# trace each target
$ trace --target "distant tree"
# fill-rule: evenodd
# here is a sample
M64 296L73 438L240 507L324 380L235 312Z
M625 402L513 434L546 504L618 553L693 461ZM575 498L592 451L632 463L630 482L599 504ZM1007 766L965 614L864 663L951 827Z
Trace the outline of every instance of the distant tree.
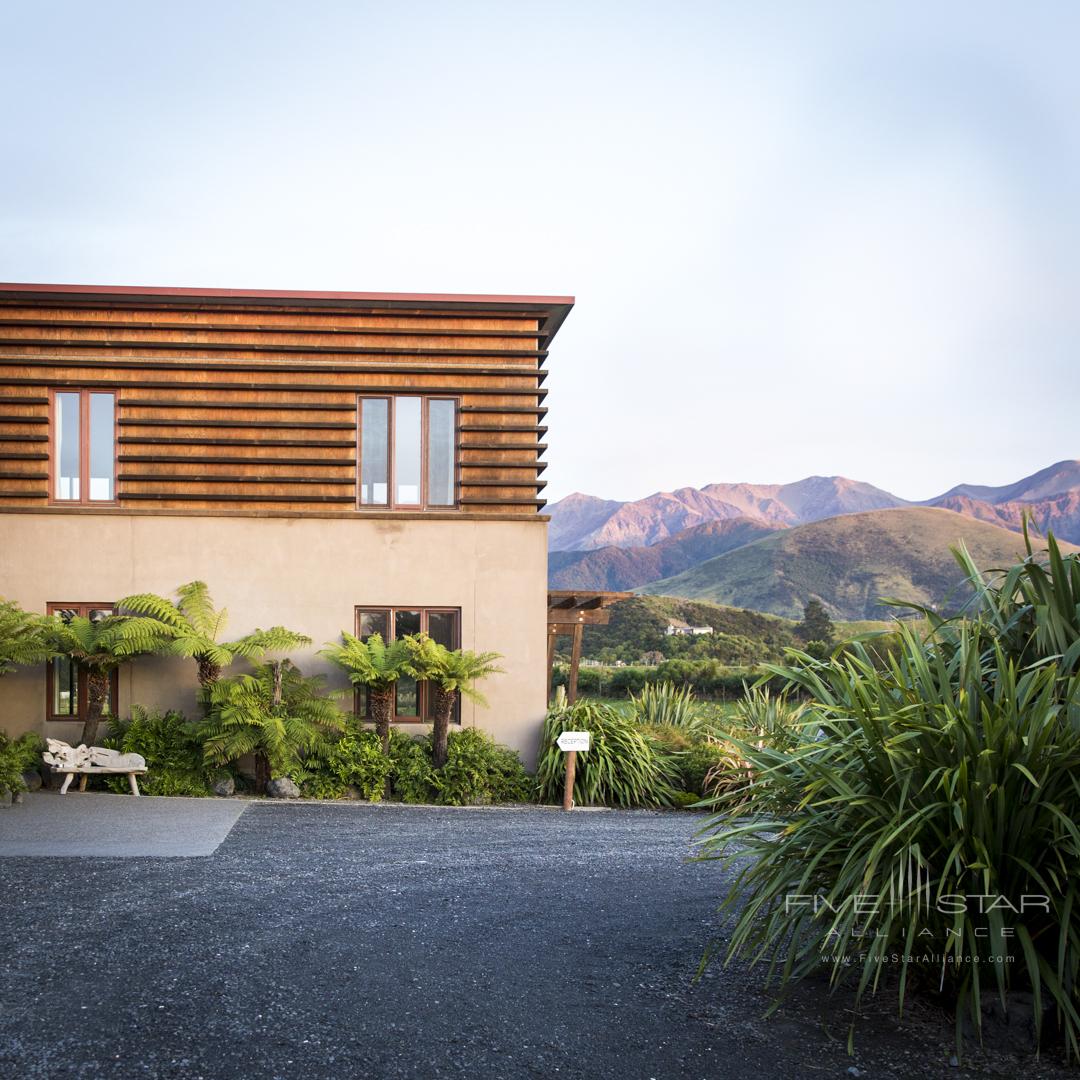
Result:
M834 625L830 617L821 602L816 599L811 599L805 604L803 619L795 628L796 635L805 642L815 641L830 645L834 642L836 633Z

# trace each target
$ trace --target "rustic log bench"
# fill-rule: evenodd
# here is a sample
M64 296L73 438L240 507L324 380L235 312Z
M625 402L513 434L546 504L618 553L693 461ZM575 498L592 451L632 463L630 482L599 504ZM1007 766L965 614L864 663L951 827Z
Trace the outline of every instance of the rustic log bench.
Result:
M136 776L147 772L145 761L140 755L132 753L124 754L117 751L101 747L88 747L82 744L76 747L55 739L47 739L48 751L42 755L53 773L66 774L60 792L61 796L66 794L75 775L80 775L79 791L85 791L88 777L95 775L128 775L132 796L140 796Z

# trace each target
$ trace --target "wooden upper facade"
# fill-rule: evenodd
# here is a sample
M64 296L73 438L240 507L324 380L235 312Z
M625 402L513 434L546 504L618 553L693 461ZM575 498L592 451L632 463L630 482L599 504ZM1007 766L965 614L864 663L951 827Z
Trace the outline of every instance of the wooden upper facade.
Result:
M543 509L545 361L551 340L574 303L571 297L466 296L0 285L0 510L46 509L130 513L154 511L211 513L535 515ZM384 469L423 473L422 485L395 484L395 473L369 484L386 442ZM107 426L113 453L111 486L104 480Z

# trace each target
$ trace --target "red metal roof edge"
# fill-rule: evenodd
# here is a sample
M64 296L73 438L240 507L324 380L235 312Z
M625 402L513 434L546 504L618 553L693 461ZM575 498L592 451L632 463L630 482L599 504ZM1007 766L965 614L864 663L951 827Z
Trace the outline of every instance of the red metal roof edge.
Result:
M494 304L525 304L535 306L572 306L576 299L572 296L554 296L435 293L388 293L337 291L236 289L176 287L172 288L143 286L101 286L68 284L0 283L0 293L51 293L61 295L74 295L168 297L223 299L307 300L433 304L457 303Z

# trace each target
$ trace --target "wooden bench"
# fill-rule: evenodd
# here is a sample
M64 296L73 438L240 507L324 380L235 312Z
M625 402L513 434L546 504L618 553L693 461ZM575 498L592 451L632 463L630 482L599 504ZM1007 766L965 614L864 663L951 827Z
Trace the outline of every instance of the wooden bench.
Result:
M76 747L52 738L46 740L49 749L42 755L52 772L66 775L60 791L61 796L66 794L75 775L80 775L79 791L85 791L88 777L95 775L111 775L124 774L128 775L132 796L140 796L136 776L147 772L145 761L140 755L132 753L124 754L117 751L101 747L88 747L82 744Z

